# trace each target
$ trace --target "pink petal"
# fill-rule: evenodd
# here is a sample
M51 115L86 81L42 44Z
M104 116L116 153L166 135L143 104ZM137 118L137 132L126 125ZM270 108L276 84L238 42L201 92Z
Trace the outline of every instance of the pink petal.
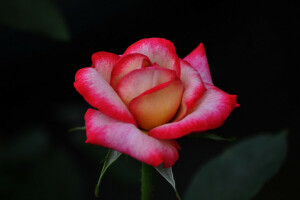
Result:
M182 95L184 90L182 82L178 78L174 80L157 86L149 90L132 100L129 105L129 110L133 115L137 122L138 126L145 130L150 130L155 127L159 126L168 122L173 118L176 113L181 102Z
M106 82L110 83L112 69L115 64L119 59L119 56L115 54L101 51L102 52L97 52L92 55L92 67L96 69L106 81Z
M181 105L175 118L173 121L177 121L182 119L187 113L190 109L194 107L195 103L201 98L206 90L206 89L200 75L199 74L187 61L181 60L180 59L181 67L181 76L180 78L183 84L185 89L183 95Z
M128 47L124 54L139 53L145 55L149 58L152 63L156 63L162 67L170 69L176 71L178 77L180 77L180 65L179 60L174 47L173 43L165 39L159 38L150 38L146 39L142 39Z
M144 55L136 53L133 54L123 55L115 65L112 71L111 76L111 81L110 83L113 88L116 88L117 84L121 78L130 72L136 69L140 69L143 67L149 66L152 64L151 63L148 57Z
M198 71L201 76L202 80L207 83L213 84L212 80L208 63L207 59L206 54L203 43L202 43L188 55L183 59L188 62Z
M214 129L222 125L225 121L233 109L239 106L236 102L236 95L230 95L226 93L218 88L210 84L206 84L207 91L205 92L203 97L199 100L192 110L188 113L186 117L179 121L166 124L155 128L149 131L149 135L161 139L169 139L178 138L195 131L205 131L210 129Z
M176 148L177 143L171 140L161 140L153 138L144 133L132 124L121 122L111 118L97 111L89 108L85 116L87 138L86 143L107 147L113 149L122 153L128 154L136 159L146 163L155 167L163 163L165 168L171 167L178 159L178 152Z
M113 118L126 122L136 124L133 117L127 108L117 94L99 73L93 68L89 67L80 69L76 74L74 85L76 89L84 98L89 104L98 109L105 114Z
M119 82L116 88L116 91L122 99L125 104L128 105L132 99L140 95L146 91L154 87L163 83L168 82L177 78L176 73L172 70L167 69L154 66L153 67L149 67L135 70L131 72L122 78Z

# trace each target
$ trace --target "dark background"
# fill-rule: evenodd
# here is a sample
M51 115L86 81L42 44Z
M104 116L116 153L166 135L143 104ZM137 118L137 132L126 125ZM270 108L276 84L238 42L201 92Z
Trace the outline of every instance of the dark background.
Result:
M234 111L224 125L212 132L225 137L235 136L239 140L252 135L267 131L275 132L287 128L289 132L289 147L287 159L279 173L268 182L254 199L259 200L296 199L300 176L299 142L298 85L299 49L297 45L299 38L296 28L299 24L299 4L287 1L267 3L260 1L184 1L167 3L163 1L140 1L58 0L54 2L64 19L70 34L70 39L62 41L37 32L24 31L5 25L0 25L1 106L0 147L0 199L93 199L93 192L101 167L100 163L106 152L104 148L85 144L85 133L81 131L68 133L69 128L84 125L83 115L89 106L75 90L73 86L74 76L78 69L91 65L91 55L97 51L105 51L122 54L129 45L140 39L150 37L161 37L170 40L174 43L179 57L184 57L202 41L205 45L212 76L216 86L231 94L237 94L241 107ZM179 160L173 167L176 182L180 193L183 194L195 171L204 163L224 150L231 143L185 137L178 140L182 148ZM102 199L138 199L140 194L140 163L124 155L107 173L101 185ZM176 199L173 190L159 175L155 173L154 199Z

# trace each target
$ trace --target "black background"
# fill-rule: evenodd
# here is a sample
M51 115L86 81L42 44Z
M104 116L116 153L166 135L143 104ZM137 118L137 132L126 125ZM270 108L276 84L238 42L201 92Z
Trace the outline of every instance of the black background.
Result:
M287 159L279 173L265 185L255 199L296 199L298 187L300 161L298 152L299 148L298 82L299 53L297 44L299 36L295 29L299 24L299 5L290 1L268 3L261 1L181 1L177 2L151 1L97 1L69 0L55 2L64 17L72 36L70 41L62 42L37 34L19 31L3 25L0 26L1 106L1 136L0 140L3 177L1 183L3 199L69 199L73 194L75 199L93 199L93 190L98 178L101 160L105 152L104 148L84 144L85 137L84 132L67 133L69 128L84 125L83 115L89 106L75 90L73 86L74 76L78 69L91 65L90 57L94 52L105 51L122 54L128 46L139 39L151 37L163 37L173 42L179 57L184 57L202 41L205 46L214 84L228 93L237 94L241 107L235 110L223 126L211 132L227 137L235 136L239 139L266 131L273 132L285 129L289 131L289 147ZM178 140L182 148L179 160L173 167L179 191L183 193L197 168L227 147L230 143L204 140L193 140L186 137ZM108 173L101 186L103 199L139 199L140 163L128 157L123 157ZM176 199L172 189L162 178L155 175L154 199ZM39 139L25 140L32 133L43 136ZM27 145L33 149L26 155ZM71 163L71 168L62 168Z

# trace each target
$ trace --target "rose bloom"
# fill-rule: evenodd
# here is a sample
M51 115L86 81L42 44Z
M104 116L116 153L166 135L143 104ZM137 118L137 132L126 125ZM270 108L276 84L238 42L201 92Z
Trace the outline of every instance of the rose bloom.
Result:
M234 108L239 106L236 102L236 95L230 95L213 85L204 47L202 43L183 59L178 58L173 43L165 39L159 38L150 38L141 40L129 46L122 56L103 51L92 54L92 66L80 69L76 74L74 85L76 89L94 109L88 109L85 116L87 143L107 147L131 156L136 159L155 167L161 164L167 168L172 166L177 160L179 146L175 139L196 131L201 132L221 126Z

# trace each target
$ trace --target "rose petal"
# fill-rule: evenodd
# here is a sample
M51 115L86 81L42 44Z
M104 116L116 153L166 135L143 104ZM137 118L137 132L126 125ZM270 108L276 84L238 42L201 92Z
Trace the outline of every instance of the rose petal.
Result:
M181 104L178 113L177 112L175 119L172 121L177 121L183 118L191 108L193 108L195 104L203 95L206 90L206 89L200 75L199 74L187 61L181 60L180 59L181 69L181 76L180 78L183 84L185 89L183 95Z
M130 72L136 69L140 69L143 67L149 66L152 64L151 63L148 57L144 55L136 53L133 54L123 55L115 65L112 71L111 76L111 81L110 83L113 88L114 88L118 85L117 84L121 78Z
M116 62L118 61L119 57L118 55L112 53L106 52L100 51L102 52L97 52L92 55L92 67L96 69L106 81L106 82L110 83L112 69Z
M168 122L173 118L176 113L181 102L182 94L184 89L182 83L179 79L175 79L175 80L162 84L149 90L132 100L129 105L129 109L132 114L136 120L138 124L142 129L149 130L155 127L159 126Z
M163 163L166 168L170 167L177 161L178 157L178 152L172 140L161 140L153 138L144 133L133 125L128 123L124 123L111 118L97 111L89 108L85 116L87 138L86 142L91 144L98 145L106 147L113 149L122 153L128 154L136 159L146 163L155 167Z
M76 89L84 98L89 104L98 109L105 114L111 117L122 121L131 123L136 124L133 117L127 108L117 94L99 73L94 68L88 67L80 69L76 74L74 85Z
M184 58L184 60L188 62L198 71L201 76L202 80L207 83L213 84L212 80L208 63L207 59L206 54L203 43L201 43L198 47L194 49L191 53Z
M173 43L165 39L159 38L150 38L146 39L142 39L128 47L124 54L140 53L147 56L150 60L152 63L156 63L162 67L170 69L176 71L178 77L180 77L180 65L179 60L174 47Z
M226 93L218 88L210 84L206 84L207 91L205 92L203 97L199 100L192 110L191 109L187 116L180 121L169 123L155 128L149 131L149 135L157 138L164 139L172 139L181 137L194 131L205 131L210 129L214 129L222 125L225 121L233 109L239 106L236 102L236 95L230 95Z
M177 78L176 73L172 70L167 69L154 66L153 67L149 67L135 70L131 72L122 78L119 82L116 88L116 91L122 99L125 104L128 105L132 99L140 95L146 91L160 84L168 82Z

